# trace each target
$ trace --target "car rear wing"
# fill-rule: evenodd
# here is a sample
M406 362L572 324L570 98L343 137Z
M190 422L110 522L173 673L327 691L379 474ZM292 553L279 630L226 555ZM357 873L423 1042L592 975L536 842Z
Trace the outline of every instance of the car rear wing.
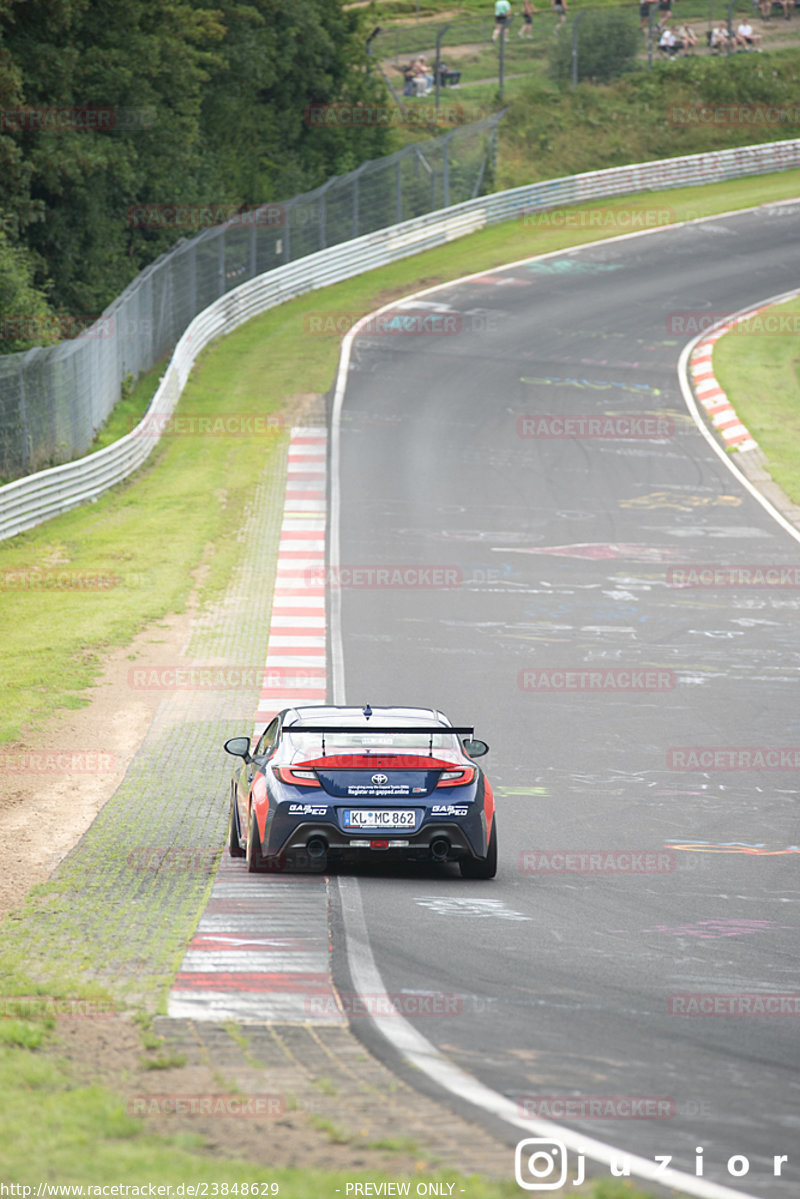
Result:
M283 725L282 733L317 733L321 735L322 752L324 757L326 750L325 736L335 734L373 734L384 735L405 734L429 737L429 752L432 752L434 736L444 734L473 737L474 727L434 726L411 726L371 725L365 720L364 725Z
M369 733L430 735L439 733L454 734L461 736L472 736L475 727L434 726L415 727L403 726L373 725L366 723L362 726L348 725L304 725L295 724L283 726L283 732L312 733Z

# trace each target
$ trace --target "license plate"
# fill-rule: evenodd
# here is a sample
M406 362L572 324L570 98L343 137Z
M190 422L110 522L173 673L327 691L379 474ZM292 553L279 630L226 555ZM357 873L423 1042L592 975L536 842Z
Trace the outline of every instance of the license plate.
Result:
M416 817L414 810L404 810L396 809L382 810L357 809L344 811L343 823L346 828L371 829L381 829L414 828Z

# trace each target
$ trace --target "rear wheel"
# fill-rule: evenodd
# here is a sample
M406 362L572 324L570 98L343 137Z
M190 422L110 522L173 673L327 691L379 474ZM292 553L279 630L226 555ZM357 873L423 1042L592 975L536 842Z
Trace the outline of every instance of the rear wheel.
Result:
M493 821L486 858L462 857L459 861L460 872L462 877L470 879L490 879L495 877L497 869L497 850L496 817Z
M239 833L239 821L235 794L231 795L228 846L230 856L236 858L243 858L246 851L241 848Z
M249 831L246 850L247 870L252 873L264 871L265 867L265 861L262 852L260 837L255 812L251 812Z

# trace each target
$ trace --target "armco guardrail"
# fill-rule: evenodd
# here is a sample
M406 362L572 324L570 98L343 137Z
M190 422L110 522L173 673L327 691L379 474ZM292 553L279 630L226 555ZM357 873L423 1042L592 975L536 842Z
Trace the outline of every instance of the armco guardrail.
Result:
M0 539L10 537L76 505L94 499L142 465L156 443L154 417L167 416L174 410L196 356L215 338L228 333L252 317L291 298L450 241L488 225L517 217L526 212L548 209L588 200L686 185L695 185L800 166L800 139L615 168L541 182L475 199L345 242L265 273L223 296L195 318L182 335L147 413L138 427L117 442L93 455L17 480L0 488Z

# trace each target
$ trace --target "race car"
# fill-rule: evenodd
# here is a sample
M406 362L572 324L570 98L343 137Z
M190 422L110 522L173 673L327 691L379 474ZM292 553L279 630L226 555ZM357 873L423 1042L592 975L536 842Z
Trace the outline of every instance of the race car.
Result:
M493 879L497 868L497 837L493 795L490 783L474 760L488 752L488 744L473 737L473 728L453 727L441 711L427 708L316 706L290 707L278 713L252 749L250 737L235 737L225 742L224 750L242 760L232 779L228 848L232 857L245 857L250 872L299 868L324 870L329 862L375 858L379 855L423 862L457 862L463 878Z

